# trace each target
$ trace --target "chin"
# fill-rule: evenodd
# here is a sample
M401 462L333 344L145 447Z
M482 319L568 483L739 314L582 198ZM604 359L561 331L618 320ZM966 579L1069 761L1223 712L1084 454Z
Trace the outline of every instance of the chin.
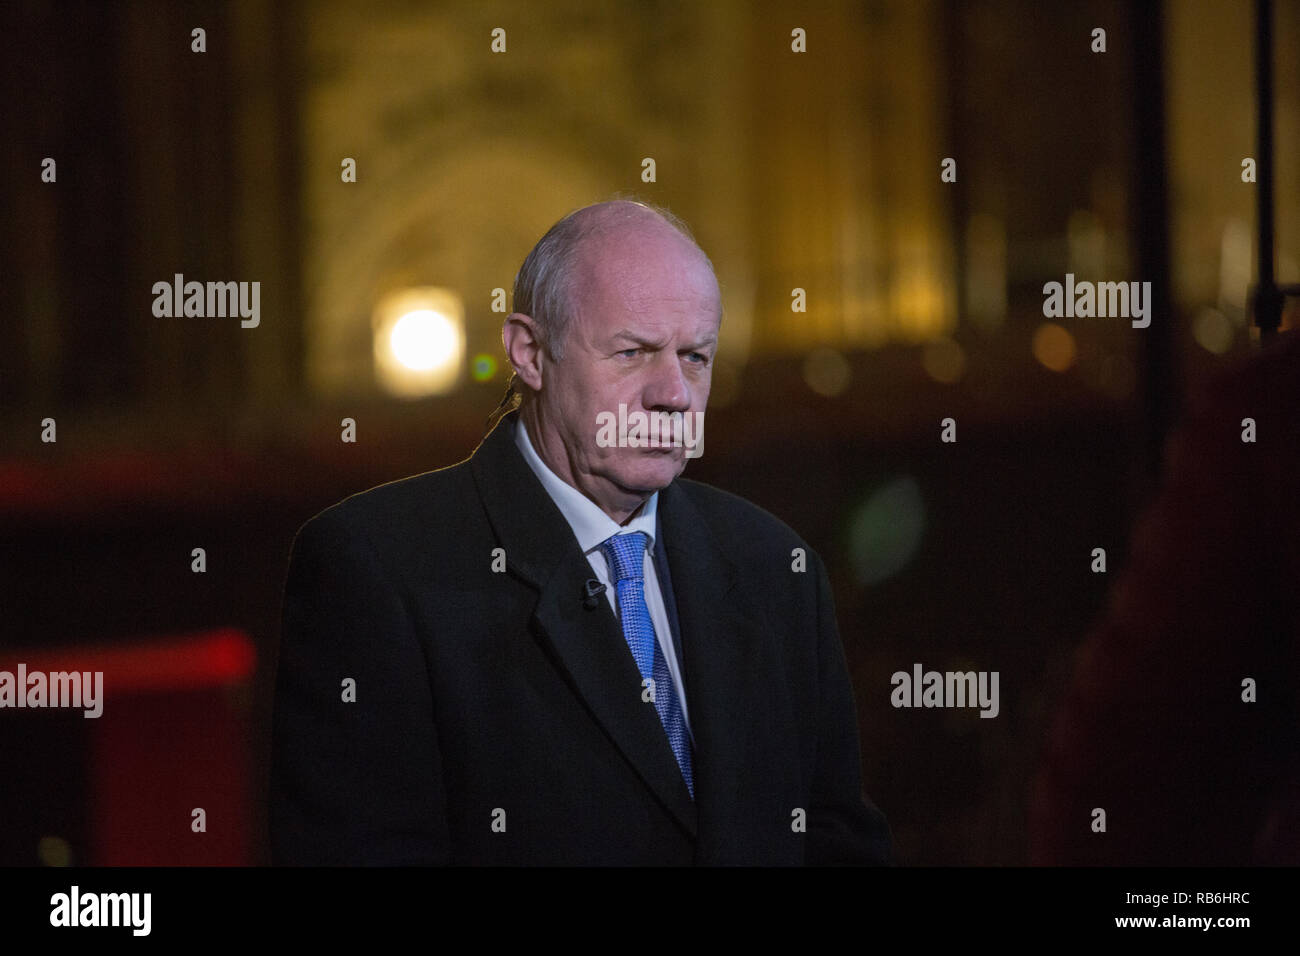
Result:
M631 463L620 469L616 478L619 484L626 488L643 491L658 491L669 485L683 470L683 459L665 457L661 460Z

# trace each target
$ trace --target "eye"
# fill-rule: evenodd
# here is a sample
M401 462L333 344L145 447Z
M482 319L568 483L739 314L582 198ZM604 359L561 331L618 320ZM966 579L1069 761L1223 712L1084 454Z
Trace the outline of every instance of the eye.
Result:
M631 358L629 357L634 357L641 350L638 348L630 348L628 349L622 350L617 354Z
M695 364L708 364L709 357L703 353L696 352L691 352L688 356L693 360L698 360Z

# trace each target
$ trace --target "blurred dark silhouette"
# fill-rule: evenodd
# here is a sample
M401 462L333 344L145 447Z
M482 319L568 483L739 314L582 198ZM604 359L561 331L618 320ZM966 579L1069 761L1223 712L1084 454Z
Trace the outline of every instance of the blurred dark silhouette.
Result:
M1136 527L1128 562L1102 620L1079 650L1071 687L1052 727L1030 798L1030 862L1040 864L1234 865L1300 863L1300 785L1297 706L1297 584L1300 580L1300 499L1294 484L1300 461L1300 336L1292 330L1256 354L1216 376L1191 404L1186 419L1167 445L1167 471L1158 496ZM1106 810L1106 832L1093 832L1094 808ZM1257 440L1243 441L1244 419L1254 419ZM1247 702L1246 679L1255 682L1255 701Z

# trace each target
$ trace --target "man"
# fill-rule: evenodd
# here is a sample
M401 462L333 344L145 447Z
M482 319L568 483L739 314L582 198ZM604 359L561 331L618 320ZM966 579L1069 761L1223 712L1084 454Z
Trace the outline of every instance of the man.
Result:
M726 492L680 478L689 430L655 433L657 447L634 447L625 432L613 443L599 425L620 410L686 418L706 408L721 316L720 293L709 261L680 224L644 204L621 200L582 208L554 225L522 265L502 337L520 396L467 462L356 494L306 523L295 541L286 587L274 720L270 810L274 861L313 864L796 864L887 862L889 838L884 818L862 795L855 710L825 571L819 557L777 518Z

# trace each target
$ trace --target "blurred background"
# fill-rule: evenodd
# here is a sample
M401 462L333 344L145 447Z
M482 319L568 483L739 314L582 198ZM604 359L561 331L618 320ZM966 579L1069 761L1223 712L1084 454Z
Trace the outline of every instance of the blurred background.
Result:
M1240 176L1256 145L1251 5L1224 0L1042 4L1033 0L830 0L793 7L775 0L474 2L16 3L0 13L0 101L5 127L0 217L8 278L0 284L0 659L50 667L107 661L133 678L111 682L102 719L55 711L0 711L0 864L259 863L267 860L263 813L280 596L293 532L321 508L372 485L457 462L474 450L507 379L499 335L515 273L534 242L567 211L620 194L667 206L689 223L720 277L725 312L706 452L686 473L744 496L793 525L827 560L858 700L867 790L891 821L900 862L919 864L1015 864L1027 861L1027 786L1078 647L1122 564L1134 518L1155 493L1164 443L1191 390L1256 347L1246 295L1256 273L1255 188ZM1300 282L1300 64L1285 52L1276 59L1278 281ZM892 709L890 675L917 662L932 670L999 670L1002 712ZM1042 285L1077 279L1152 282L1155 304L1150 329L1119 319L1044 319ZM260 322L154 315L154 282L260 281ZM1300 49L1300 9L1278 3L1273 34L1278 51ZM957 419L957 444L939 443L942 418ZM1094 547L1108 552L1108 573L1089 569ZM943 158L956 159L956 182L940 181ZM793 29L806 30L807 53L791 51ZM806 312L792 311L792 289L806 290ZM356 442L341 441L343 418L355 420ZM56 182L41 181L45 157L56 160Z

